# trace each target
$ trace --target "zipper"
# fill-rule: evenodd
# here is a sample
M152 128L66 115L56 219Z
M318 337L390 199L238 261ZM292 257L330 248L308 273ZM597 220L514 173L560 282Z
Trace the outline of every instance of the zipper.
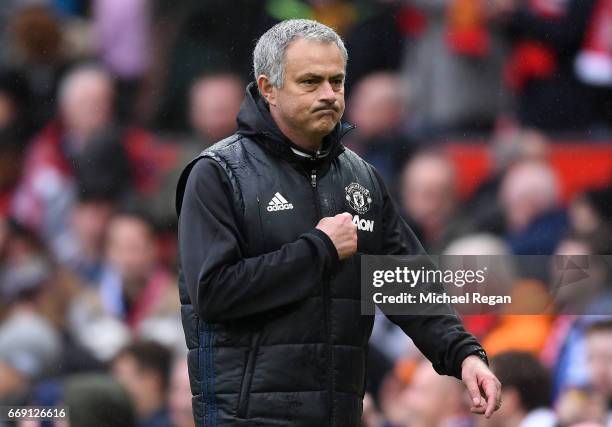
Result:
M259 341L260 333L254 333L251 337L249 347L245 356L245 362L244 371L241 382L237 405L237 409L236 413L239 418L246 418L248 411L252 381L254 373L257 355L259 348Z
M326 336L327 352L329 362L327 369L328 383L330 391L329 394L329 404L331 421L330 425L333 426L335 422L334 411L334 391L335 385L333 373L334 365L334 361L333 346L331 334L330 322L329 285L328 280L324 279L322 282L322 287L321 292L323 300L324 310L324 327ZM310 172L310 182L315 203L317 215L317 220L321 219L322 215L319 196L317 188L317 168L313 167Z

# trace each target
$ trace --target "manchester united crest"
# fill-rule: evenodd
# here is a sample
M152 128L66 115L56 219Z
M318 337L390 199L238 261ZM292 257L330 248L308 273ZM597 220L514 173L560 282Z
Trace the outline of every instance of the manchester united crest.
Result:
M352 183L345 187L346 193L346 198L351 208L355 210L357 213L362 214L368 211L370 208L372 200L370 194L369 190L357 183Z

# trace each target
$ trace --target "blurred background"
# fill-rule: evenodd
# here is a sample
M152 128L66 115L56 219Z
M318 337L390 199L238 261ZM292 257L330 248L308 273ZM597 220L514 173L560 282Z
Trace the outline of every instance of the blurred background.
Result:
M251 74L251 52L257 38L277 21L295 17L316 19L338 30L349 48L345 119L358 126L343 142L378 168L393 193L399 209L431 254L549 255L554 254L602 255L612 253L612 0L303 0L0 0L0 404L70 405L74 425L159 426L187 427L193 424L176 280L176 219L173 205L176 180L183 165L205 147L234 132L236 115ZM465 394L457 379L437 376L404 334L378 315L371 344L364 424L371 427L556 426L611 426L612 378L612 319L612 281L604 264L580 291L558 298L548 311L535 315L494 314L465 316L466 327L481 339L504 386L502 409L489 420L471 416ZM516 285L515 301L526 303L552 286L550 277L517 271L509 262L507 280Z

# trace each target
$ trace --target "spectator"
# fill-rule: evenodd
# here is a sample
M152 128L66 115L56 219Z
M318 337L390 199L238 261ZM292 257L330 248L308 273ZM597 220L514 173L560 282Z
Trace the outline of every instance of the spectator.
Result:
M120 203L125 203L134 195L130 187L132 180L129 161L126 151L121 144L120 135L117 131L109 130L98 135L89 140L78 157L74 159L73 165L76 181L76 200L70 213L69 230L70 241L63 246L73 245L71 256L66 260L66 264L84 280L96 285L105 280L110 273L103 261L103 249L105 233L110 219Z
M404 51L405 45L407 43L404 31L413 29L406 29L407 25L402 25L405 15L400 1L383 1L368 2L368 13L362 14L361 19L352 26L346 37L346 46L351 55L351 60L347 65L347 73L345 86L347 93L351 94L356 83L369 74L379 72L396 72L400 70L402 58L399 53Z
M559 427L571 427L588 426L604 427L607 416L607 403L602 395L598 393L590 387L582 388L571 388L563 390L555 405Z
M547 161L551 147L548 138L540 132L532 129L513 128L497 131L490 143L489 154L493 163L491 173L478 187L474 193L461 209L469 213L476 229L480 231L503 235L507 232L504 218L504 212L499 200L499 193L503 177L512 166L523 161Z
M571 202L568 212L569 219L572 230L583 236L588 236L590 241L594 244L594 253L601 254L608 254L612 253L612 249L611 245L612 239L612 187L608 186L589 190L579 195Z
M513 301L504 309L495 326L482 341L488 353L492 356L508 351L519 351L528 352L537 357L542 352L550 336L554 317L553 313L554 307L553 300L545 284L539 281L527 279L516 281L511 292L508 292Z
M54 325L42 313L42 307L48 303L43 289L51 285L52 271L47 259L34 257L17 263L5 264L0 274L0 295L3 300L11 304L6 318L0 325L0 402L7 404L25 403L17 399L24 397L31 382L54 373L60 360L61 352L61 337Z
M601 394L607 404L607 417L606 426L612 425L612 321L609 317L591 324L586 330L586 342L587 364L590 380L596 391Z
M165 347L153 342L136 342L122 349L115 358L112 365L113 376L124 386L134 403L138 427L164 427L170 425L169 413L167 403L171 362L171 354Z
M394 180L403 164L408 160L413 153L415 146L402 132L405 115L406 95L406 84L397 75L381 72L366 76L359 81L350 99L348 108L350 121L354 123L357 127L353 134L349 143L365 160L373 164L381 174L388 185L396 192L396 184Z
M512 249L513 253L521 255L535 255L552 254L567 227L567 221L565 213L560 209L559 200L559 183L552 168L545 163L533 161L526 161L513 166L507 173L502 181L500 193L500 201L506 215L507 240Z
M170 50L167 63L161 65L161 72L159 78L162 82L160 91L162 96L152 100L158 105L155 126L166 130L185 131L188 127L187 103L190 82L204 73L215 73L231 71L245 81L251 78L251 64L246 58L250 57L253 43L264 31L276 22L268 13L270 8L262 6L261 2L253 2L249 0L234 0L231 7L223 0L201 0L182 3L183 7L178 9L172 2L165 2L158 16L160 21L164 21L174 14L174 23L164 23L167 27L176 24L171 39L162 41L170 46ZM278 2L281 7L284 2Z
M191 125L199 140L200 151L209 146L233 134L237 128L236 117L244 96L245 86L237 76L228 73L207 75L197 79L191 87L190 100L190 119Z
M110 266L118 272L120 277L119 289L113 288L111 284L106 288L101 288L104 303L108 312L121 318L136 332L144 320L151 317L168 311L175 314L178 312L178 298L174 280L169 273L156 263L156 245L154 231L150 222L143 214L126 212L116 215L109 224L107 233L106 260Z
M107 276L113 274L104 262L104 240L107 227L116 209L115 201L100 195L84 193L80 195L70 214L71 218L70 224L73 235L73 242L75 246L75 257L69 261L70 268L77 273L82 280L91 285L97 286L104 282Z
M82 291L77 299L72 305L70 313L71 329L82 345L90 350L100 361L108 361L127 343L132 335L143 336L155 339L172 347L178 347L177 341L183 343L179 325L178 293L173 285L176 280L156 261L156 243L153 227L145 215L134 211L122 211L110 219L105 229L105 246L100 266L100 280L96 287ZM82 220L91 224L81 225L86 233L92 232L97 242L97 232L101 230L100 220L105 220L107 212L102 211L97 213L102 218Z
M191 392L188 372L187 361L186 357L181 356L176 360L172 369L171 382L170 380L169 403L170 416L173 427L195 427L193 414L192 411Z
M79 345L88 350L96 360L102 363L110 362L120 349L129 343L132 337L131 331L120 318L109 313L99 292L91 289L83 289L75 298L71 305L69 313L69 330Z
M595 189L587 191L577 197L572 204L569 212L571 224L574 230L583 234L591 234L603 227L612 227L612 211L611 207L612 195L612 186L607 188Z
M51 119L57 106L56 99L58 84L66 70L67 62L62 46L63 37L61 23L46 2L28 2L22 1L15 9L8 26L10 43L5 48L13 54L12 63L24 74L28 91L33 101L27 115L35 130Z
M591 381L595 388L600 392L608 399L612 399L612 364L609 363L612 357L612 320L608 316L593 323L587 327L586 332L587 362Z
M464 131L486 131L492 129L495 120L505 103L505 93L501 82L502 64L506 52L501 31L495 21L487 19L488 2L476 1L443 0L439 1L413 0L412 4L423 14L426 23L422 32L409 43L404 59L403 72L410 80L410 87L415 89L409 102L413 125L416 129L435 132Z
M487 294L510 295L512 285L516 277L516 267L510 255L510 249L505 242L496 236L484 233L473 233L452 240L444 249L443 256L450 255L447 262L459 262L458 268L462 268L465 261L459 256L479 256L485 259L489 270L486 276L486 280L481 290ZM474 304L466 304L461 307L461 312L466 328L481 339L494 328L498 326L498 313L492 313L489 308ZM486 352L490 352L488 346Z
M607 312L602 302L612 302L609 287L607 286L609 278L608 273L609 268L600 257L594 257L593 242L582 236L575 234L570 234L562 239L555 251L555 256L550 261L550 287L555 297L555 302L558 313L569 314L602 314ZM580 270L573 269L566 267L573 264L580 266Z
M374 400L369 392L366 392L364 396L363 403L363 412L361 422L362 427L378 427L384 425L384 419L381 413L379 413L374 401Z
M403 399L402 393L409 385L419 364L425 360L418 354L413 357L409 356L398 360L383 380L377 393L377 404L380 409L380 413L387 424L394 426L404 419L408 411Z
M65 143L69 146L65 148L69 153L77 151L81 148L86 140L111 124L113 120L113 103L115 94L114 83L110 75L105 70L94 65L85 65L75 69L62 80L59 91L60 109L61 119L65 128L64 133L70 140Z
M430 152L422 152L414 156L405 166L402 173L401 190L401 199L402 207L410 223L415 231L419 236L425 247L434 253L442 247L454 216L458 207L458 198L456 190L456 179L454 166L448 159L439 154Z
M607 42L607 30L610 22L612 7L609 0L596 0L589 18L587 29L581 51L576 57L575 64L575 70L578 78L593 89L597 98L598 110L601 119L609 125L612 121L612 75L610 71L612 66L612 53Z
M121 289L121 280L119 274L106 262L104 248L107 228L120 202L130 195L131 176L127 156L115 132L104 133L88 142L80 155L73 162L76 184L76 200L69 213L67 237L63 247L72 249L64 261L67 268L76 274L82 282L89 284L88 288L82 287L71 304L69 314L69 329L79 344L86 348L100 361L108 361L129 338L129 333L121 321L106 310L103 302L109 300L102 291L108 289Z
M65 262L73 253L69 240L69 212L75 202L75 170L73 164L85 151L89 143L99 135L112 130L114 122L113 103L113 82L107 72L95 66L87 65L75 69L63 79L60 89L60 110L58 119L50 123L35 140L26 155L23 176L12 204L12 213L21 222L39 231L60 261ZM149 135L136 129L119 130L119 138L128 155L135 186L141 193L150 188L150 174L156 167L145 160ZM104 167L111 166L108 162L102 161Z
M583 42L595 0L571 0L560 2L539 1L535 2L521 2L513 0L508 2L499 2L507 7L506 30L513 44L512 51L507 62L505 72L507 80L517 95L519 119L523 125L552 131L584 129L595 120L596 113L594 93L577 79L574 70L574 62Z
M99 55L103 62L113 74L116 80L118 101L117 105L119 118L130 119L133 115L133 100L138 94L142 78L149 65L152 48L150 40L150 15L151 3L146 0L93 0L94 29Z
M478 427L554 427L556 422L554 412L550 409L551 403L551 381L549 373L532 354L520 352L505 352L492 358L491 365L493 370L503 384L502 397L502 408L488 420L484 418L478 418Z
M69 162L82 149L85 142L96 133L110 124L112 107L112 83L109 77L100 69L88 67L75 70L63 80L60 92L61 118L62 125L57 122L51 124L37 137L26 156L24 168L25 172L13 203L13 214L23 223L40 231L44 238L61 259L70 255L63 254L62 239L68 232L67 218L74 196L74 172Z
M434 370L429 362L422 361L418 366L408 386L403 390L398 398L405 408L405 413L398 419L394 425L416 427L435 427L439 426L458 427L466 427L471 425L469 407L469 399L465 398L461 384L453 378L438 375Z
M572 390L589 393L590 379L588 369L587 355L586 332L590 325L601 320L601 316L579 316L561 315L557 318L548 343L542 354L542 360L552 367L553 377L553 394L556 402L565 391ZM605 314L609 313L610 304L606 301L604 305Z
M64 386L62 404L69 408L69 418L66 427L137 427L134 406L130 396L120 384L107 375L101 374L88 374L71 377Z

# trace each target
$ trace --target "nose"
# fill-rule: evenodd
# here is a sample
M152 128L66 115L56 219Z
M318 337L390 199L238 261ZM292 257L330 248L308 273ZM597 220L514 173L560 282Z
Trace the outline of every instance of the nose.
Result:
M327 103L334 103L336 100L336 93L333 88L329 81L324 81L322 85L320 87L320 101Z

